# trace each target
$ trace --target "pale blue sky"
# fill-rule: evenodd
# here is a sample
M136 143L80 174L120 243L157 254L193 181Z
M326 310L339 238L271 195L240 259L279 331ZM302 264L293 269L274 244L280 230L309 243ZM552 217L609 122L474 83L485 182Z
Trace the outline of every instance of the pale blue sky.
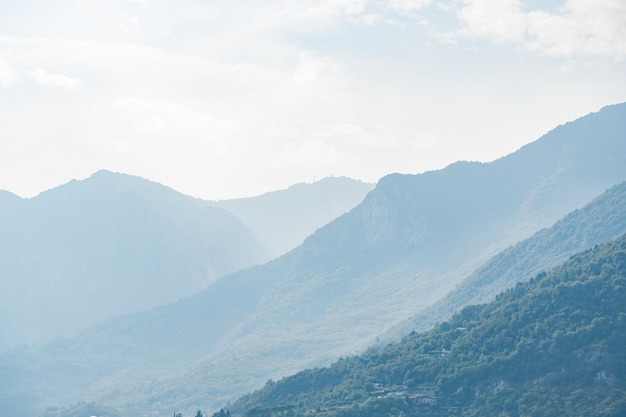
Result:
M513 151L558 125L626 98L626 2L618 0L519 1L509 0L329 0L321 1L65 0L0 1L0 187L25 197L101 169L143 176L200 198L225 198L252 195L331 175L344 175L372 182L391 172L416 173L439 168L459 159L489 161Z

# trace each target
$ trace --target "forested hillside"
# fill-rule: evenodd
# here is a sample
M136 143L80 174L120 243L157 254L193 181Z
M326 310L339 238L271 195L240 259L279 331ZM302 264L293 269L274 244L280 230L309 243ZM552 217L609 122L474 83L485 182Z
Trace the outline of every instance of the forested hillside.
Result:
M581 209L575 210L551 226L536 233L531 237L504 250L475 271L444 297L433 305L391 329L378 339L379 344L399 339L413 330L421 331L430 329L435 323L443 321L466 305L483 303L493 300L496 295L519 282L528 279L565 261L570 256L599 244L612 240L626 233L626 181L611 188Z
M308 415L331 416L399 416L410 415L439 416L455 415L472 416L623 416L626 412L626 318L626 235L617 240L580 254L548 273L544 273L499 295L495 301L488 304L469 306L430 332L410 335L397 344L369 351L364 355L344 358L327 368L307 370L277 382L270 382L261 390L241 399L231 406L231 411L248 416Z

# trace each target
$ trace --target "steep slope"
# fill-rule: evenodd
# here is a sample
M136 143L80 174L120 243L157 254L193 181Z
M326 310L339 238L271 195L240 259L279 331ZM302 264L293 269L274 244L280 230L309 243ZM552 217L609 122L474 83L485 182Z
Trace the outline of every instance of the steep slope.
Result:
M501 294L493 303L468 307L429 333L408 335L401 343L380 349L373 349L363 355L340 360L328 368L304 371L276 383L270 382L261 390L237 401L230 409L236 415L242 413L247 416L277 416L288 411L289 415L350 416L398 416L409 415L442 416L454 415L473 416L500 415L551 416L623 416L626 412L626 355L622 349L626 340L624 308L626 301L626 235L616 240L574 257L563 265Z
M626 177L626 104L609 107L556 129L511 155L487 164L461 162L442 170L418 175L392 175L384 178L359 206L314 234L297 250L296 273L285 273L273 289L268 289L257 311L225 337L216 351L197 369L180 379L162 383L160 393L176 387L193 390L192 386L205 386L207 390L188 405L201 406L230 391L227 381L238 381L232 388L241 389L244 382L260 382L296 371L299 367L323 364L341 355L362 349L377 335L439 299L498 251L544 227L548 226L572 210L581 206Z
M122 318L69 341L59 349L47 345L34 352L22 351L0 357L0 369L10 369L11 388L22 395L35 392L41 398L29 402L29 406L60 405L73 398L95 400L124 408L129 414L204 409L260 385L270 377L276 378L362 349L372 338L438 300L496 252L546 226L626 178L626 105L617 105L558 128L513 154L489 164L459 163L442 170L418 175L392 175L384 178L359 206L317 231L298 248L267 265L227 276L194 298L157 310L172 319L160 321L149 313ZM122 341L106 362L116 364L116 369L101 369L99 359L89 352L99 352L98 340ZM173 351L150 333L175 336L182 341ZM210 306L218 302L225 310L200 315L191 305ZM45 371L56 364L68 364L64 358L73 358L71 373L60 365L53 377ZM67 388L58 399L59 390L52 381L64 381ZM241 288L252 290L242 304L238 299ZM189 356L185 355L186 340L196 347ZM163 368L152 366L162 357ZM136 340L141 340L141 348L134 352ZM173 361L179 369L169 369L168 362ZM178 371L182 376L162 379ZM147 374L158 376L155 380L144 378ZM189 366L189 372L183 375L184 366Z
M626 181L613 187L584 207L569 214L549 228L541 230L529 238L501 252L475 271L444 297L428 308L391 329L383 336L379 336L379 342L384 344L396 340L414 330L421 331L429 329L438 322L442 322L466 305L488 302L494 299L496 295L519 282L534 276L541 271L547 270L565 261L569 257L599 244L616 238L626 232Z
M344 177L329 177L310 184L302 183L293 185L287 189L267 193L256 197L208 202L214 206L223 208L235 214L269 249L274 257L281 255L301 244L305 238L312 234L320 227L328 223L356 206L362 201L366 194L374 188L374 184L370 184Z
M84 181L73 181L28 200L5 194L0 195L0 322L0 350L22 343L30 343L73 333L102 319L167 303L204 289L220 276L269 259L266 250L234 216L224 210L205 206L202 202L141 178L101 171Z

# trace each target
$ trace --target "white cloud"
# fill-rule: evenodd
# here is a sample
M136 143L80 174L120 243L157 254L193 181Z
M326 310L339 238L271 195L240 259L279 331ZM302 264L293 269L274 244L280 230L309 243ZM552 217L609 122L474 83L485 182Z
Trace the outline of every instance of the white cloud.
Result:
M575 66L580 57L612 56L623 38L623 1L568 1L561 7L525 9L522 3L509 0L287 0L215 2L198 1L91 0L58 2L51 8L23 7L15 19L4 18L0 38L0 86L15 85L1 93L0 146L16 138L0 151L0 166L16 166L6 178L33 177L32 183L50 178L39 173L64 169L67 179L105 167L162 181L200 197L237 196L264 191L317 175L345 175L373 180L391 171L414 172L436 168L455 159L482 159L497 157L554 125L610 102L622 101L626 84L621 73L624 64L609 62L598 72L598 66ZM513 63L506 49L522 49L566 58L575 68L567 73L559 72L562 63L527 56ZM34 88L31 79L61 88L86 87L50 99L50 91ZM502 48L490 48L466 39L484 39L502 44Z
M384 15L386 11L398 12L404 14L409 14L417 11L432 3L432 0L337 0L311 1L301 1L288 2L289 8L287 13L297 18L302 17L324 21L340 18L343 18L352 23L367 25L372 25L378 22L388 21Z
M8 64L4 59L0 57L0 87L8 86L13 84L17 81L18 77L17 75L17 71Z
M277 154L274 159L274 163L280 166L287 167L296 167L298 168L307 167L307 169L320 169L324 167L335 167L340 164L345 160L345 154L337 149L330 143L323 141L312 139L306 139L298 143L288 143L284 150Z
M348 152L352 149L361 150L379 150L383 148L390 148L397 149L402 148L408 144L401 142L388 127L380 126L372 129L368 129L361 125L353 123L345 122L331 125L325 125L319 130L314 133L315 138L331 143L340 144L344 151Z
M152 0L127 0L130 4L142 7L149 7L152 2Z
M293 81L300 83L314 82L326 74L331 74L341 70L341 65L335 61L328 57L321 56L314 51L308 50L304 50L299 53L298 60L298 66L293 75Z
M427 5L431 3L432 0L388 0L388 7L395 10L402 12L413 12L421 9Z
M39 68L28 72L28 74L37 84L48 87L58 87L63 88L69 90L74 90L79 88L82 84L81 80L64 75L63 74L51 73L41 68Z
M347 16L357 15L363 12L368 3L368 0L325 0L321 1L313 2L313 5L308 7L308 12L317 16L324 17Z
M458 18L462 25L459 35L490 39L495 41L520 44L529 49L546 55L566 58L603 57L618 61L626 59L626 2L618 0L567 0L559 9L554 12L536 10L527 12L523 10L523 2L516 0L464 0L462 6L458 11Z
M521 2L517 0L463 0L464 5L458 12L458 17L465 26L461 33L472 36L490 38L498 42L513 42L522 41L526 35L527 29L527 22L526 15L521 12Z
M180 150L198 149L215 154L221 154L229 152L229 148L234 146L247 133L245 129L234 122L229 120L218 120L208 112L175 102L160 100L150 100L134 96L114 98L113 107L122 113L114 118L115 123L119 123L125 126L125 131L117 133L118 139L124 136L129 144L135 143L138 149L147 149L159 152L180 152ZM114 127L109 125L106 129L114 131Z
M256 82L266 82L268 78L277 76L274 71L255 64L226 62L201 56L176 53L153 47L129 43L117 44L78 40L35 37L20 37L0 36L0 49L14 50L15 56L26 64L33 62L48 62L54 65L63 64L69 67L96 71L110 78L120 74L143 72L150 75L175 74L178 79L182 73L188 78L193 77L243 85ZM60 74L51 74L44 70L38 69L30 73L32 78L44 85L56 85L68 88L77 87L77 80Z
M114 99L113 105L134 118L137 128L137 132L146 135L158 134L166 129L170 130L185 131L202 131L211 120L209 116L201 114L183 105L176 103L157 100L155 101L150 101L137 97L123 97Z
M287 0L274 9L275 15L280 20L272 19L272 27L288 27L293 30L300 31L317 31L327 29L327 24L339 24L347 22L359 25L371 26L381 20L381 15L377 9L380 1L371 0Z

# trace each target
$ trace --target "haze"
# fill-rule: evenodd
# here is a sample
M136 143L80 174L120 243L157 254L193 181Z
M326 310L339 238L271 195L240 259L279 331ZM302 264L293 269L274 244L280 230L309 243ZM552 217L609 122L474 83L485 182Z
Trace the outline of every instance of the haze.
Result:
M148 0L28 0L0 2L0 188L27 197L75 178L85 178L101 168L150 178L194 196L213 199L252 195L332 175L343 175L371 182L390 172L415 173L441 167L460 159L488 161L511 152L557 125L626 98L626 3L608 0L528 1L331 0L321 1L236 1L220 2Z

